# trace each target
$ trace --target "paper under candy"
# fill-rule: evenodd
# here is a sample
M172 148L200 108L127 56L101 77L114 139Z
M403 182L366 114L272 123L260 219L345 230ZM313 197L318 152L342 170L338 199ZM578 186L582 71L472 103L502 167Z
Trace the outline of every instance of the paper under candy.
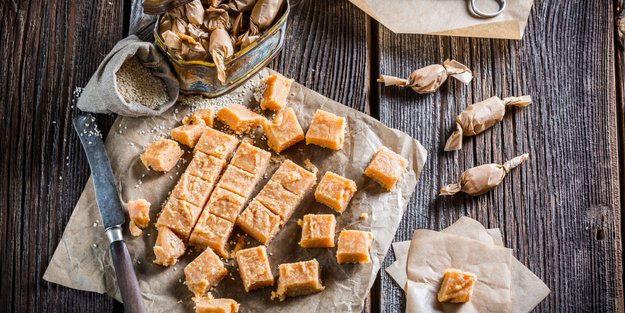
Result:
M432 93L438 90L441 85L447 80L449 75L467 85L472 80L473 76L472 71L464 65L454 60L446 60L442 65L436 64L430 65L416 70L411 73L408 79L404 79L392 76L382 75L377 81L382 83L386 86L410 87L416 92L421 94Z

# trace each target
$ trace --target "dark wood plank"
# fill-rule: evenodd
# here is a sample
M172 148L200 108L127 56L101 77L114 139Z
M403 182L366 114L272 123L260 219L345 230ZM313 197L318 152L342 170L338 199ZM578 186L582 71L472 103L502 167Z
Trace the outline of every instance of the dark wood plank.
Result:
M380 117L384 123L410 133L424 144L430 154L420 182L396 237L397 241L409 239L413 230L419 228L442 229L464 215L475 218L487 226L502 228L506 245L514 250L516 256L551 287L552 294L537 307L537 312L623 312L621 208L619 185L619 169L614 60L613 8L612 1L561 1L537 0L534 5L525 37L522 41L490 40L395 34L380 26L380 73L406 76L413 69L454 57L474 70L476 79L467 87L451 80L435 95L418 95L409 90L385 89L381 91ZM535 103L524 109L513 110L493 129L466 141L464 149L456 153L443 153L444 142L453 129L454 116L471 103L493 95L506 96L532 94ZM500 188L483 196L472 198L461 195L448 198L436 198L437 190L443 185L455 181L463 170L482 163L500 162L525 152L532 154L529 162L509 175ZM404 308L403 292L383 273L383 312L402 312ZM391 253L384 264L389 264L395 259Z

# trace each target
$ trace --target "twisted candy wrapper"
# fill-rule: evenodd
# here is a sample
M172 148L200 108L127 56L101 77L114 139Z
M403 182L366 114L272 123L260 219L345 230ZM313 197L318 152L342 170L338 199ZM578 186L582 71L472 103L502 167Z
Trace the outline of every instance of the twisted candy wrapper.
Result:
M467 85L472 80L473 76L472 71L464 65L454 60L447 59L443 64L444 65L436 64L430 65L416 70L411 73L408 79L404 79L392 76L382 75L377 81L382 83L386 86L410 87L416 92L420 94L432 93L438 90L447 79L449 75Z

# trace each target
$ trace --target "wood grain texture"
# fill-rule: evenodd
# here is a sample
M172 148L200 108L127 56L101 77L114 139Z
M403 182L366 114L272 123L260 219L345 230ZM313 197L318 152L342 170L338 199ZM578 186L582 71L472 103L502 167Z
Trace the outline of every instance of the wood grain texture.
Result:
M410 133L425 145L430 157L396 238L397 242L410 239L413 229L424 228L439 230L448 226L461 216L473 217L489 227L499 227L503 232L506 245L514 250L515 255L551 288L552 294L538 306L536 312L623 312L622 250L618 144L614 62L613 8L611 2L561 1L540 1L535 2L524 39L519 41L455 38L412 35L396 35L380 26L380 73L401 76L408 75L412 69L454 58L473 69L476 79L467 87L451 79L437 94L418 95L410 90L388 88L381 90L380 107L381 122ZM464 140L464 150L454 153L443 153L444 142L454 127L454 117L469 104L494 95L510 96L531 94L535 102L527 108L510 110L500 124L480 135ZM531 161L511 172L499 188L483 196L472 198L464 195L442 198L436 196L439 187L455 181L463 170L483 163L501 162L528 151ZM384 291L382 312L403 312L404 295L385 272L381 283ZM389 265L395 258L390 254L384 264Z

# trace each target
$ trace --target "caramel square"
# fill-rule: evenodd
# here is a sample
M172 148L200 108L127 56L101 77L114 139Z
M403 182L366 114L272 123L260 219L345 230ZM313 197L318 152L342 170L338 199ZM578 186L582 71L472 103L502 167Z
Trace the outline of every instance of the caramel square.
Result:
M312 144L331 149L336 150L342 149L344 142L346 123L345 118L322 110L317 110L306 134L306 144Z
M203 297L196 300L195 305L195 313L234 313L238 312L239 305L236 301L232 299L224 298L215 299L211 297Z
M265 79L266 88L260 106L263 110L267 109L277 111L282 110L286 105L288 96L293 80L278 74L274 74Z
M204 125L210 127L214 127L214 113L212 109L201 109L194 112L190 115L186 117L182 121L184 125Z
M270 148L279 153L301 141L304 140L304 134L302 129L292 108L287 108L277 114L271 122L266 121L263 125L264 132L267 138L267 142Z
M127 208L129 215L130 220L129 225L129 230L133 236L141 236L142 232L148 225L150 220L149 214L151 203L143 199L139 199L135 200L130 200L127 205Z
M373 240L373 235L371 232L352 230L344 230L339 234L337 252L337 261L339 264L350 263L370 263L370 259L369 250Z
M228 240L234 227L233 223L225 219L219 217L205 210L204 210L191 234L189 238L189 244L195 246L204 248L208 247L220 255L225 258L229 258L229 254L226 248Z
M264 117L252 111L246 107L240 104L231 104L231 105L224 107L217 112L217 117L233 131L239 134L247 133L254 130L263 123Z
M158 233L155 245L154 244L153 250L155 257L154 263L159 265L168 266L176 264L178 260L178 258L184 254L186 248L183 240L167 227L158 227Z
M330 214L306 214L301 221L302 232L302 236L299 244L304 248L324 248L335 247L334 242L336 223L335 215Z
M202 211L202 208L185 201L177 199L174 197L170 197L165 206L162 210L156 224L157 228L164 226L169 228L185 241L188 238L194 226Z
M385 188L390 191L393 187L400 179L404 171L408 165L408 160L407 160L398 154L383 146L377 150L365 171L364 174L381 184Z
M334 173L328 171L322 178L315 191L315 200L326 205L341 214L346 208L349 202L357 190L355 182Z
M198 125L182 125L171 130L171 137L180 143L192 148L196 145L202 135L206 125L202 125L196 124Z
M282 187L279 183L270 180L263 188L255 198L258 201L275 214L279 215L283 223L287 221L300 204L301 198Z
M215 286L226 276L228 272L223 263L215 253L210 249L205 249L197 258L187 265L184 269L186 284L189 290L197 297L203 296L211 287Z
M195 149L202 152L215 157L225 160L227 160L238 145L239 141L236 137L229 135L211 128L207 127L204 131L198 142L195 147Z
M206 154L199 151L195 151L192 159L190 163L185 172L196 177L198 177L207 182L212 183L217 181L221 172L224 168L226 164L226 161Z
M280 216L273 213L265 207L257 200L253 200L237 219L236 223L241 229L264 245L266 245L270 242L280 229L281 221Z
M272 175L271 180L277 182L289 191L301 197L303 197L312 187L316 182L316 175L291 161L288 159L282 163L276 172Z
M291 297L295 296L306 295L319 292L325 289L321 282L319 264L316 258L308 261L302 262L279 264L279 275L277 292L271 298L278 298L283 301L287 296Z
M216 186L225 189L235 193L247 199L251 193L252 193L257 182L260 177L257 178L253 175L234 166L229 165Z
M148 168L161 172L167 172L175 166L184 152L175 141L168 139L160 139L149 145L141 155L140 158L143 164Z
M222 188L218 187L212 193L208 202L204 210L227 220L233 223L236 219L240 212L244 207L246 199L232 192Z
M200 207L204 206L213 188L213 184L205 181L200 178L184 173L172 191L172 195L178 199L186 201L196 206Z
M455 269L448 269L446 271L437 296L438 302L461 303L465 303L470 301L473 288L477 280L476 275L471 273L465 272Z
M242 142L238 147L232 159L230 164L255 176L258 177L264 174L269 164L271 153L246 142Z
M265 246L257 246L257 247L240 250L236 253L236 257L240 275L246 292L256 289L274 285L274 280Z

